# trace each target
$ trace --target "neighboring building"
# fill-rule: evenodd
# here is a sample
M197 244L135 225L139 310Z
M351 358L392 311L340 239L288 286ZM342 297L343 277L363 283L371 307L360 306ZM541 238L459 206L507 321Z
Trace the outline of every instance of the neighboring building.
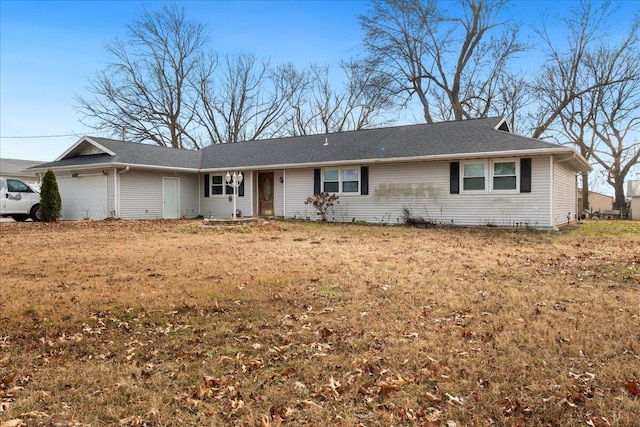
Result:
M0 176L7 178L12 178L19 179L36 186L40 186L40 176L35 172L27 169L42 164L42 161L24 160L14 159L0 158Z
M263 216L317 218L314 209L305 203L306 198L322 191L338 194L340 200L329 220L401 223L404 206L413 214L441 223L464 225L528 226L546 228L561 226L577 218L577 173L592 170L587 161L574 149L512 134L503 117L405 126L237 143L212 145L198 151L183 150L84 136L53 162L32 169L37 172L54 169L62 197L62 217L66 219L119 217L124 218L230 217L232 213L231 187L224 185L226 172L242 171L244 178L238 199L238 208L244 216Z
M611 196L595 192L589 191L588 201L589 205L589 212L593 213L613 210L614 198ZM582 200L582 190L580 187L578 190L578 206L580 209L583 205Z
M635 220L640 220L640 180L636 180L632 181L628 181L627 195L630 199L631 218Z

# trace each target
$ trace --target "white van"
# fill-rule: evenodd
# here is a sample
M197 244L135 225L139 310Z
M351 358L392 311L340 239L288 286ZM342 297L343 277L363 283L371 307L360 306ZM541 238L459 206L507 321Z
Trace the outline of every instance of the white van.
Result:
M17 221L24 221L30 217L35 221L41 221L40 196L39 191L21 180L12 178L4 178L0 177L0 216L5 217L10 217Z

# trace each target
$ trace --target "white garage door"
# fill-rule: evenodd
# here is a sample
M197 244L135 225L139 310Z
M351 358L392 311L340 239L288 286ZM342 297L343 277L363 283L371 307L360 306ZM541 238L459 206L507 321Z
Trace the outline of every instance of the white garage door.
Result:
M80 175L79 177L58 177L57 181L62 202L62 211L61 218L67 220L74 220L87 218L94 219L103 219L108 216L107 199L107 177L103 175L89 176L84 176Z

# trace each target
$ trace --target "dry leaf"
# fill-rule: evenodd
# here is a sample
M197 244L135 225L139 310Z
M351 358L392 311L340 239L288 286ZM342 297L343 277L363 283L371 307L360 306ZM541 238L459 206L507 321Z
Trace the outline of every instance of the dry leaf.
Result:
M15 419L0 423L0 427L21 427L26 426L26 422L25 424L21 419Z
M626 381L625 388L631 395L636 396L640 395L640 389L635 379L631 379Z

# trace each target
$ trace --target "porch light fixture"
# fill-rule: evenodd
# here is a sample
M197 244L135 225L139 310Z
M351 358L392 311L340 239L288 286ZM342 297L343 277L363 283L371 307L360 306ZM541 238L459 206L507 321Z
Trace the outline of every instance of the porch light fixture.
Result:
M242 172L234 172L231 175L228 171L225 176L226 184L233 188L233 212L232 216L233 220L236 220L236 209L238 189L242 183L243 177Z

